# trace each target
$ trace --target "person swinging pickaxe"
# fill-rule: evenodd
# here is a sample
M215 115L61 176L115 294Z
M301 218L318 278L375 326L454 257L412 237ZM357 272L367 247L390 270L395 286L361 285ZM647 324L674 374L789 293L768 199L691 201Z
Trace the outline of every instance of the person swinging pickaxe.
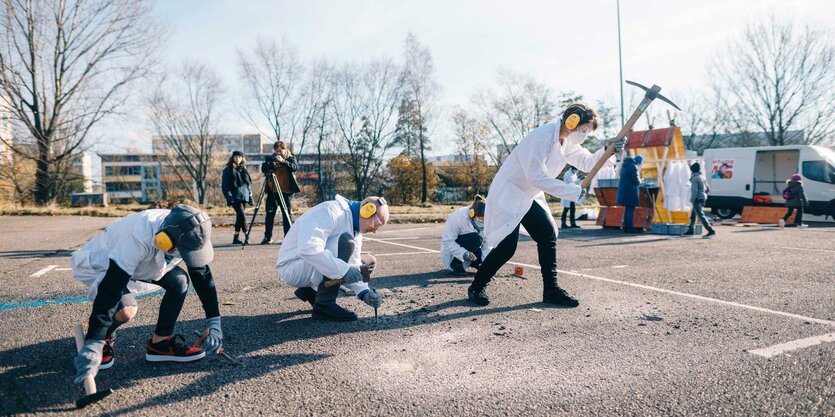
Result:
M641 102L616 136L611 142L617 142L624 139L632 130L633 127L652 101L657 98L669 104L681 112L681 109L670 100L659 93L661 87L653 84L652 88L648 88L638 83L626 80L626 83L638 87L645 91L645 96ZM589 187L591 182L598 172L608 160L615 152L615 146L609 146L603 155L589 172L580 185L586 191ZM625 151L625 146L619 155L617 155L617 161L621 160Z

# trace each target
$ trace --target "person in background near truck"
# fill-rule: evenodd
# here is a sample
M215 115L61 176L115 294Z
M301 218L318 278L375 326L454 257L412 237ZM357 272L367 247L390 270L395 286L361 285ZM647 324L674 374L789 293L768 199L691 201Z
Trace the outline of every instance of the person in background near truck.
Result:
M442 261L449 270L462 276L467 273L466 268L470 267L478 269L482 261L483 230L486 201L481 195L476 195L473 202L470 206L461 208L452 213L446 221L444 230L441 240L441 249L440 253Z
M565 229L569 228L566 222L567 214L570 218L570 228L580 228L580 226L576 224L576 203L565 199L561 199L561 204L563 209L561 219L561 229ZM574 167L570 167L564 175L563 180L566 184L580 184L581 180L577 174L578 170Z
M701 174L701 165L697 162L690 166L691 174L690 180L691 194L690 200L693 206L690 218L690 225L683 235L694 235L695 221L697 215L704 228L709 232L702 238L707 239L713 238L716 234L710 223L704 215L703 208L710 189Z
M802 182L802 177L798 174L793 174L790 179L786 181L787 185L786 189L783 192L783 196L786 201L787 212L780 223L781 226L785 226L785 224L794 211L797 210L794 224L791 226L800 227L807 227L802 222L804 207L808 205Z
M234 209L236 216L233 244L243 244L238 235L241 231L245 231L246 225L244 213L245 204L253 204L251 188L251 178L245 166L246 161L242 152L238 151L234 151L222 173L222 191L228 205Z
M623 231L626 233L640 233L641 231L633 227L634 210L639 203L639 191L640 179L638 173L639 167L643 160L643 156L639 155L634 158L628 157L624 159L620 174L616 197L616 203L625 207L623 223Z

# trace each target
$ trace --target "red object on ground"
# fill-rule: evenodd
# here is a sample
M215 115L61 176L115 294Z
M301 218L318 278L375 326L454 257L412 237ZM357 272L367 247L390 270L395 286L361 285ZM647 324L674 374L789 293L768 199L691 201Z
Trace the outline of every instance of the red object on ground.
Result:
M524 273L524 270L522 266L517 265L514 269L514 274L518 276L522 277Z

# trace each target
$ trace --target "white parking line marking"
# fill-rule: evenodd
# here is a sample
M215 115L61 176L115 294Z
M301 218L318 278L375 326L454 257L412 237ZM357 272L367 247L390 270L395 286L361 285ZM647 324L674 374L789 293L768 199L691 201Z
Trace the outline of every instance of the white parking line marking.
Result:
M50 265L30 275L30 277L39 277L46 274L47 273L56 268L57 268L57 265Z
M629 266L627 265L613 265L615 266L611 266L611 268L625 268Z
M662 293L671 294L703 301L711 302L771 314L802 320L835 327L835 321L820 319L756 306L739 303L708 297L686 293L640 284L623 281L563 270L557 270L561 273L612 283L629 286ZM388 242L374 239L367 239L392 245L401 246L413 249L428 251L439 253L439 251L415 246L392 242ZM541 266L510 261L507 264L517 265L537 269Z
M781 354L800 349L813 346L824 343L828 343L835 342L835 333L829 333L796 340L771 346L764 348L749 351L749 353L767 358L770 358Z
M53 270L58 271L70 271L73 269L71 268L56 268Z
M835 253L835 250L817 249L807 248L795 247L791 247L779 246L778 248L794 250L806 251L819 252L831 253Z
M425 251L422 251L418 252L404 252L392 253L372 254L376 257L383 256L389 256L406 255L427 254L432 254L435 252Z
M390 238L376 239L379 240L387 240L385 241L392 240L410 240L423 239L420 237L392 237L394 238Z
M374 241L388 244L393 245L399 246L422 251L434 253L440 253L440 251L432 249L414 246L400 243L390 242L386 240L381 239L369 238L364 238L364 240Z
M393 229L376 232L376 234L393 233L400 233L409 231L426 230L431 230L437 228L445 227L445 225L437 225L435 226L430 226L413 228L405 229Z

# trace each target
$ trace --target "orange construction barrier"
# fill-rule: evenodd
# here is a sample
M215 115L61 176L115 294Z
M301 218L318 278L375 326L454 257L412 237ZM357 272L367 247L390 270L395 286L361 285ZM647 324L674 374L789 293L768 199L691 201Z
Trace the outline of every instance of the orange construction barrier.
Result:
M740 221L742 223L777 224L783 217L787 211L786 207L747 206L746 206L743 209ZM793 213L787 222L789 224L793 223L795 218L795 213Z

